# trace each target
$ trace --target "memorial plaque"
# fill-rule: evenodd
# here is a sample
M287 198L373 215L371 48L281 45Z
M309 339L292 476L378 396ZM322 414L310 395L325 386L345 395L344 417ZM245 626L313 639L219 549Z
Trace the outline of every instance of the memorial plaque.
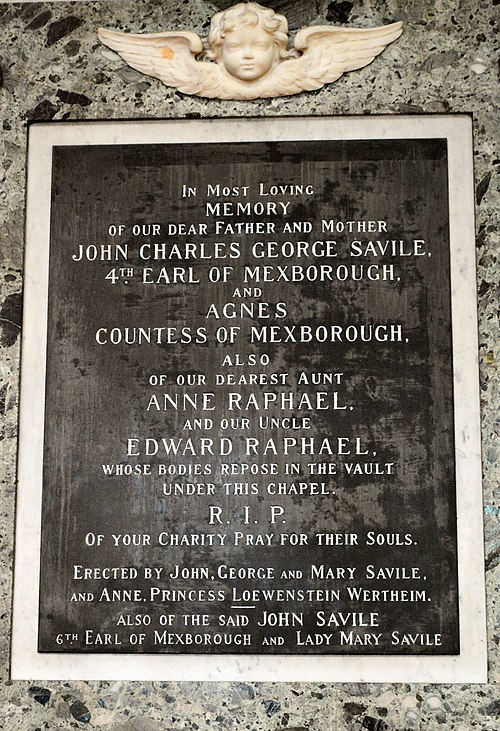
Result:
M13 663L14 677L444 681L484 680L485 656L470 120L466 117L414 118L282 119L46 124L31 126L29 145L25 317L23 352Z

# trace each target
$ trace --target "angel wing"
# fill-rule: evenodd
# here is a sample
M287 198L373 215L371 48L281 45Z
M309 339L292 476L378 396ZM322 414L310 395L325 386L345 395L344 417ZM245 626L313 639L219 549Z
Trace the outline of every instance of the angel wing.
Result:
M325 84L335 81L344 73L367 65L391 42L400 36L402 23L397 23L372 29L355 29L326 26L314 26L300 30L295 37L295 49L303 54L298 58L284 61L263 77L252 82L243 82L228 73L222 65L208 61L197 61L195 56L203 51L203 43L196 33L185 31L166 32L151 34L132 34L102 29L98 29L98 37L102 42L120 55L130 66L143 73L154 77L186 94L211 98L252 100L259 98L290 95L320 88Z
M198 61L194 57L203 51L202 41L196 33L185 31L139 34L124 33L100 28L97 33L100 41L120 55L128 65L144 74L152 76L186 94L202 96L212 98L230 98L222 95L224 90L222 69L215 63Z
M333 82L346 72L364 67L385 49L387 45L397 39L402 34L402 22L397 22L389 25L368 29L360 29L326 26L313 26L301 29L294 38L295 49L303 54L299 58L282 61L267 77L260 80L259 96L276 96L296 94L302 91L319 89L325 84Z

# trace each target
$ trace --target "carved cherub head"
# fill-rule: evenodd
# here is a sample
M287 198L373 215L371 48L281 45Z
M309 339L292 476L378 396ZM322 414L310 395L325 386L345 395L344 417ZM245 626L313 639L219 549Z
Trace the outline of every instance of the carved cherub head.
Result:
M277 65L279 61L293 54L287 50L288 40L288 26L286 18L270 9L253 2L238 4L213 16L207 41L209 47L207 57L216 61L231 75L242 81L253 81L262 77Z
M285 17L254 2L241 2L213 16L208 37L203 39L193 32L180 30L146 34L124 33L101 28L97 34L103 43L119 53L131 67L187 94L220 99L255 99L289 95L320 88L325 84L333 82L346 72L361 68L368 64L402 33L400 22L376 28L350 28L320 25L303 28L295 35L292 49L288 51L288 25Z

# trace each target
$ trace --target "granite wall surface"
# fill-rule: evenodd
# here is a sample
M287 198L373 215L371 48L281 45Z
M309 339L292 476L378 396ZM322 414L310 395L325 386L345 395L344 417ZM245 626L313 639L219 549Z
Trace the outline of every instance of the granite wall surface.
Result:
M498 234L495 215L498 211L498 72L499 0L357 0L346 2L277 0L268 4L287 14L292 30L309 23L345 23L372 26L400 19L406 24L403 36L374 64L316 92L286 98L247 102L209 101L185 96L135 72L96 40L95 28L101 25L144 32L183 28L205 34L212 13L232 3L177 0L125 0L106 2L0 4L0 143L2 164L0 173L1 225L0 272L0 427L2 454L0 492L0 727L12 731L56 730L87 727L118 731L149 731L183 729L233 729L307 731L334 730L471 729L494 730L500 722L499 602L500 508L497 484L499 467L498 422ZM483 685L353 684L58 682L12 682L9 678L9 650L15 498L18 373L21 326L26 134L29 120L94 119L356 114L447 113L470 112L474 120L478 286L484 477L484 508L490 684Z

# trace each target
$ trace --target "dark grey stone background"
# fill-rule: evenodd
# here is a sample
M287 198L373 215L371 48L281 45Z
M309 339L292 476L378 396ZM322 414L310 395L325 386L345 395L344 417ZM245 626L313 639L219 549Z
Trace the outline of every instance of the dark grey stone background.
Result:
M246 103L210 101L183 96L131 70L98 44L95 29L102 25L141 33L182 27L203 34L218 5L200 0L184 3L173 0L123 0L112 2L0 4L0 102L2 165L0 180L2 245L0 251L2 304L0 313L2 360L0 375L2 456L1 470L0 543L2 558L0 608L1 704L4 724L14 731L30 731L47 726L53 731L86 726L115 731L148 731L204 728L261 730L292 729L358 731L363 728L468 731L472 728L496 731L500 712L497 683L500 678L498 616L500 533L498 490L498 209L498 4L496 0L377 0L341 2L291 0L280 5L294 29L315 22L370 26L403 19L405 33L374 63L317 92L287 98ZM49 682L42 678L30 683L9 681L9 654L15 495L16 440L24 223L26 120L170 117L428 113L469 112L473 115L478 281L479 356L482 409L484 516L488 627L489 685L347 683L109 683Z
M155 646L153 635L160 613L177 614L172 630L184 632L180 614L210 614L209 635L219 631L218 614L231 614L230 589L342 589L340 602L261 602L248 612L253 643L239 652L276 652L261 643L274 630L256 624L262 612L304 612L304 632L321 632L315 621L315 610L379 612L380 629L356 628L355 633L384 632L380 646L341 646L337 631L332 646L297 647L294 626L276 629L285 639L284 652L455 654L458 648L453 419L446 141L377 141L56 148L54 153L49 292L49 317L43 510L40 648L45 651L95 651L84 640L82 629L116 633L119 615L149 613L154 619L143 646L133 646L122 631L121 644L98 649L139 652L228 652L236 648ZM261 301L287 303L285 319L206 319L207 308L230 301L235 287L244 288L243 265L393 264L400 281L263 283ZM229 223L240 220L274 221L276 234L217 236L205 209L208 184L248 186L251 193L230 200L252 203L269 200L258 196L259 180L267 187L296 181L313 186L315 194L272 198L291 202L289 215L214 217ZM227 411L227 393L239 387L215 386L215 373L290 373L286 387L241 387L244 397L261 390L307 392L336 390L353 411ZM400 323L409 343L291 343L250 344L250 325L357 324ZM241 242L239 259L150 262L155 269L191 264L201 285L142 285L137 250L144 241L167 244L205 241L210 252L214 241ZM211 464L212 476L194 480L215 482L219 496L162 497L163 477L104 477L100 462ZM242 440L248 436L279 441L285 437L360 437L368 457L276 456L246 457ZM231 438L235 448L229 457L186 457L126 458L125 441L129 437ZM95 331L101 327L154 327L163 325L208 329L208 342L202 345L95 345ZM72 581L73 566L161 566L168 573L176 566L213 568L215 580ZM357 578L348 585L374 589L427 590L425 602L349 602L343 580L311 580L309 566L323 563L331 567L357 566ZM146 598L150 587L225 589L225 602L98 602L102 588L141 588ZM318 240L336 238L339 259L292 258L254 259L249 252L254 241ZM136 276L112 285L104 277L117 262L71 261L78 244L129 242L129 260L117 266L137 266ZM348 257L349 243L353 240L423 240L432 257ZM145 411L151 393L193 393L215 390L218 408L213 412ZM309 546L240 547L232 545L232 530L256 533L305 532L309 537ZM229 532L225 548L165 548L156 539L164 530L175 533ZM271 497L265 491L266 482L324 481L335 496ZM388 233L321 234L321 219L387 221ZM363 576L367 564L379 567L419 566L427 581L367 581ZM275 566L275 580L217 580L217 565L227 562L231 566ZM223 477L220 462L277 462L280 474L269 477ZM257 416L311 415L312 430L259 430ZM442 634L442 646L391 646L392 630ZM393 476L346 476L342 462L394 462ZM319 547L314 540L315 531L358 534L359 547ZM412 547L365 546L367 531L414 536ZM221 367L223 356L239 353L244 362L250 352L270 354L269 367ZM298 374L344 372L341 386L297 386ZM167 236L169 222L208 223L208 236ZM259 484L259 497L224 496L221 483L246 481ZM114 548L110 534L151 534L152 546ZM242 334L231 348L216 342L215 331L220 325L240 325ZM226 285L208 282L207 268L232 264L237 271ZM177 374L205 374L208 386L182 389L174 384ZM339 476L309 476L307 462L336 462ZM209 505L222 505L230 517L229 526L208 526ZM132 237L131 228L135 224L160 223L164 235ZM250 429L220 430L221 417L249 416ZM311 234L281 233L284 221L313 221ZM182 430L186 419L206 416L214 419L213 429ZM286 526L269 524L269 504L286 508ZM123 223L130 234L115 238L106 235L110 223ZM150 388L149 375L162 373L169 377L165 388ZM105 535L102 549L84 544L88 532ZM280 571L292 567L303 572L303 580L280 579ZM78 634L79 639L58 648L58 632ZM93 591L94 602L69 601L73 593ZM288 462L301 462L299 478L285 475ZM198 189L198 197L180 198L185 182ZM252 509L252 526L245 527L241 517L244 504Z

